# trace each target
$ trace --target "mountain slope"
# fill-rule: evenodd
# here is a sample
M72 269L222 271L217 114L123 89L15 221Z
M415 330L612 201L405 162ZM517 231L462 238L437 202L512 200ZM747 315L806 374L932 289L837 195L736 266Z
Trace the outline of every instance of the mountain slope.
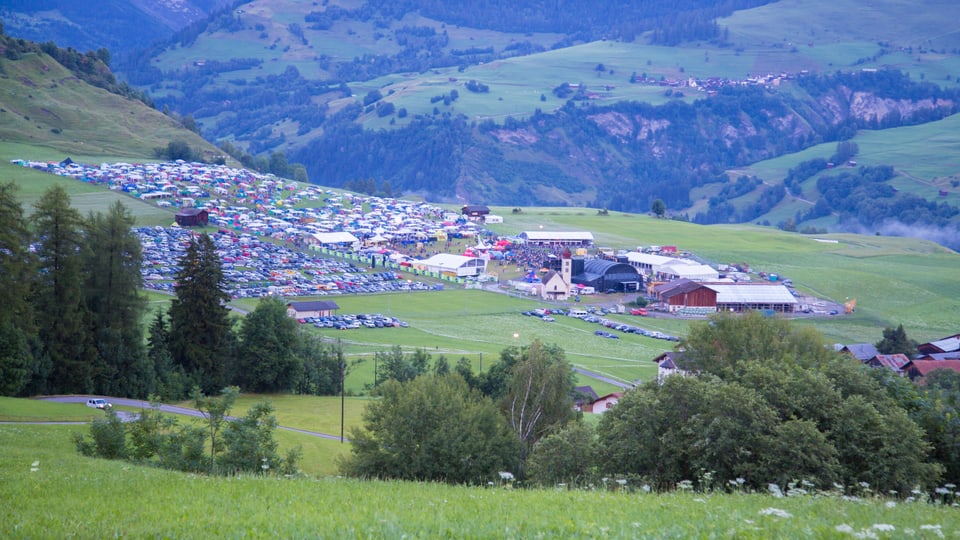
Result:
M178 30L228 4L230 0L20 0L0 5L0 15L7 34L38 42L53 40L61 47L70 47L83 51L107 48L115 55L146 47L156 40L168 37Z
M0 141L54 149L66 154L98 155L144 159L154 158L154 149L166 147L170 141L181 140L208 156L219 155L219 151L199 136L183 128L179 123L137 100L121 96L90 85L45 53L30 52L19 54L19 59L13 60L5 56L0 57Z

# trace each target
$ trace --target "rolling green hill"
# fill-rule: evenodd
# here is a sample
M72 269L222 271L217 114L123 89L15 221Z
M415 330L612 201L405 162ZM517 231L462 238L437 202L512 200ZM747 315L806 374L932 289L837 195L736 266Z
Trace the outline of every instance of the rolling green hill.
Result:
M142 103L89 85L44 53L28 53L15 60L0 57L0 139L3 145L21 144L48 149L61 159L67 156L112 156L119 159L154 159L154 148L165 147L171 140L182 140L211 157L221 152L199 136L183 128L179 123Z

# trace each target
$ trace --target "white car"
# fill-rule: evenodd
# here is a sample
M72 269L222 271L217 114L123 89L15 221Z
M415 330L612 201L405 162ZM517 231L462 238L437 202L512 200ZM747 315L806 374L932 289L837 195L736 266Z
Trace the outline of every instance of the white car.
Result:
M112 404L101 398L94 398L86 400L86 406L89 407L104 410L108 410L112 408Z

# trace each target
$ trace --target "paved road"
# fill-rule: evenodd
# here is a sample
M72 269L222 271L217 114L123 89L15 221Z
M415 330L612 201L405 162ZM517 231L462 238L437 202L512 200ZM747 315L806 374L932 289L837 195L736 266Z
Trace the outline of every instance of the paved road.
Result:
M593 372L580 368L574 367L573 370L577 373L593 378L594 378L606 383L617 386L623 389L629 389L634 387L634 384L624 382L621 380L615 379Z
M79 395L62 396L44 396L37 399L65 403L85 403L89 398L100 397L115 405L148 409L152 405L147 401L124 398L115 398L104 396ZM200 411L190 408L161 404L159 408L161 412L197 417L204 417ZM279 429L331 440L341 441L340 436L284 426L278 426ZM134 421L138 414L125 411L116 411L118 416L124 421ZM237 417L228 417L228 419L233 420ZM344 442L350 441L344 438Z

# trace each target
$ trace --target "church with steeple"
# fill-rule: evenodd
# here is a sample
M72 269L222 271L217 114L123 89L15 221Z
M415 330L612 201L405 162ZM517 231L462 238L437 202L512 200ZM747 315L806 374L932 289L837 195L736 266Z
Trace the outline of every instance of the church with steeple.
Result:
M541 295L544 299L559 301L567 300L571 296L572 286L572 254L569 248L565 248L561 255L560 271L550 270L545 273L541 279L542 284Z

